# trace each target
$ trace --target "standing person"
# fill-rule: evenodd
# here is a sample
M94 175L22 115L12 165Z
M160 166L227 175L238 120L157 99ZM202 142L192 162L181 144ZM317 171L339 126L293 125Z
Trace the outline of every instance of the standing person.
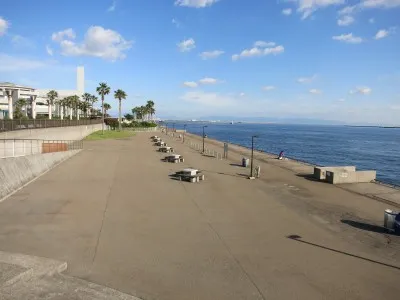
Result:
M284 151L282 150L279 155L278 158L280 160L282 160L284 156Z

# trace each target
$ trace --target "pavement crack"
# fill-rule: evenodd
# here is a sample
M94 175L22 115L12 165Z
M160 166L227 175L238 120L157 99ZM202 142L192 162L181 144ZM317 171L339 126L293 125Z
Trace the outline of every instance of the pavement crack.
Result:
M196 207L201 214L203 215L206 220L206 222L210 229L224 247L228 253L235 262L246 277L258 292L262 299L267 300L266 299L261 290L257 285L250 275L245 269L240 262L235 256L229 247L217 231L212 225L211 223L204 212L190 194L186 187L184 183L181 183L188 197Z
M106 201L105 208L103 212L102 220L101 225L97 239L93 257L92 261L92 265L94 262L96 257L100 239L101 236L105 218L108 207L111 192L114 182L115 182L117 166L118 166L120 159L121 156L119 154L118 158L117 162L116 162L113 174L113 179L109 187L109 189L106 197Z

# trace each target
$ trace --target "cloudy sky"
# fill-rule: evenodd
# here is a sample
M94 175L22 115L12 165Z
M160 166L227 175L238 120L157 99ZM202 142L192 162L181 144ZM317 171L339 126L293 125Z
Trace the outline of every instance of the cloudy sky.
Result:
M125 111L150 99L156 102L158 117L176 116L183 118L196 118L209 115L225 116L314 118L345 121L379 123L400 123L400 0L151 0L41 0L32 5L31 0L0 0L0 81L8 81L40 88L75 89L75 69L77 65L85 65L87 92L94 92L98 83L105 80L113 90L120 88L127 92L128 98L124 104ZM116 108L116 102L111 96L106 101Z

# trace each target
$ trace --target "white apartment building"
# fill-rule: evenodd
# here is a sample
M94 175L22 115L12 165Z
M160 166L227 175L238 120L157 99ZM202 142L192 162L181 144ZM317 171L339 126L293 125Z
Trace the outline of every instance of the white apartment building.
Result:
M59 100L60 99L70 96L76 95L80 97L84 94L85 85L84 74L84 66L77 66L76 90L67 90L47 89L37 89L8 82L0 82L0 119L8 118L12 119L16 101L21 98L27 100L28 105L25 109L25 114L35 119L37 115L48 115L47 94L50 90L57 91ZM54 115L60 115L60 108L55 104L52 109Z

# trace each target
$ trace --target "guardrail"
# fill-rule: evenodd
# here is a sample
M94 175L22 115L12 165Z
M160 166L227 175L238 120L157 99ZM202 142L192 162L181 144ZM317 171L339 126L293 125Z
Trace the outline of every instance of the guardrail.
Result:
M97 124L101 124L102 120L100 119L88 119L72 120L68 119L60 120L36 119L26 120L15 120L17 119L9 120L4 120L0 119L0 132L20 130L28 129L43 128L61 127L74 126L88 125Z
M83 149L83 140L55 140L33 139L0 139L0 158L5 158L25 156L29 155L38 154L75 150Z

